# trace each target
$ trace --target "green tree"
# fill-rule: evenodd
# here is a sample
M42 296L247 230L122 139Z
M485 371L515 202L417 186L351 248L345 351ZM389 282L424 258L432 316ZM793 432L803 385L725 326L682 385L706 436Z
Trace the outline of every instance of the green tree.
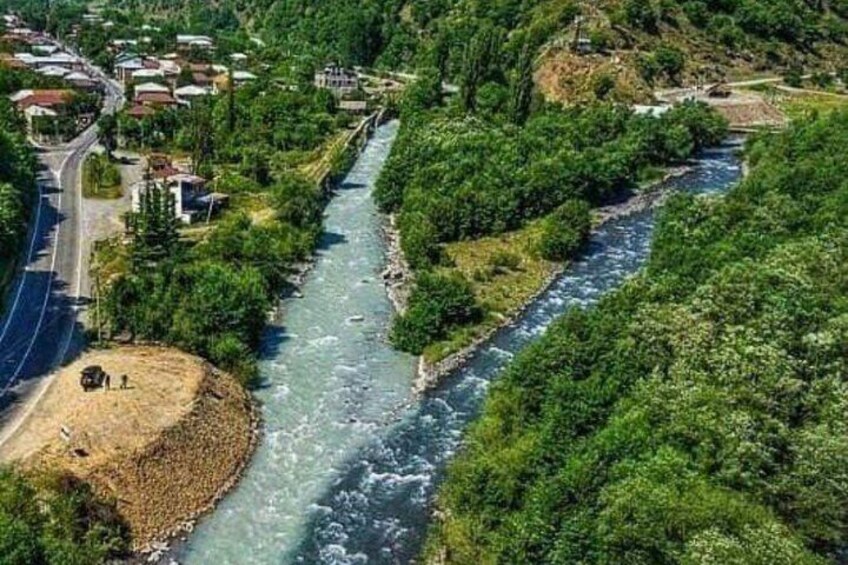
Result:
M117 118L112 114L103 114L99 119L97 123L98 138L100 143L104 148L109 159L113 159L113 154L117 146L117 141L118 125Z
M139 210L128 215L128 227L132 237L132 256L135 269L144 269L169 257L176 250L178 243L177 225L179 220L176 218L174 193L152 181L148 181L145 187L140 193Z
M391 332L392 343L399 349L419 355L426 346L436 340L445 338L454 329L466 324L474 323L480 319L481 312L469 283L459 275L444 275L428 273L423 273L417 278L415 288L410 298L409 307L406 313L396 319Z
M511 87L510 117L512 122L518 125L523 125L528 119L530 112L534 85L533 80L533 72L534 50L528 41L522 48L517 67L516 74Z
M588 237L591 227L591 218L589 205L585 201L575 200L569 200L557 209L545 222L540 243L540 251L545 259L562 262L571 259Z

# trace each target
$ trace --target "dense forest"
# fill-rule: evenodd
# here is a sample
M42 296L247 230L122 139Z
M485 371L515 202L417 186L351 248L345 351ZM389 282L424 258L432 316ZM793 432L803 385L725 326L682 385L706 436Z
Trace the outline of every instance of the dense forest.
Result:
M439 498L442 519L431 528L429 551L455 563L823 563L844 556L848 518L846 395L847 324L848 162L848 111L799 122L784 133L754 138L746 150L752 173L724 198L677 196L664 209L647 270L591 309L570 311L540 341L521 354L491 390L483 414L468 436L467 448L453 464Z

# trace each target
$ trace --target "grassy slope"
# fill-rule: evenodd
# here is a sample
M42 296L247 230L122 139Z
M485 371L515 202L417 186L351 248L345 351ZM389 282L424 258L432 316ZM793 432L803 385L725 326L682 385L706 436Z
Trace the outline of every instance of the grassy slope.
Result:
M511 316L529 300L540 291L543 286L559 269L559 265L542 259L536 251L540 234L540 223L536 222L523 229L498 236L447 244L445 252L454 265L443 269L445 273L458 272L471 282L476 296L485 313L482 323L455 330L449 339L436 343L427 348L424 354L426 361L436 362L460 350L498 326ZM499 256L512 255L521 261L514 267L497 266Z

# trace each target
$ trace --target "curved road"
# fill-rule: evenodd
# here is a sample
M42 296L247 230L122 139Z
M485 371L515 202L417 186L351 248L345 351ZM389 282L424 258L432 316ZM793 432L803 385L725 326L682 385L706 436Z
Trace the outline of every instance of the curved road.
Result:
M60 147L39 148L38 198L21 261L23 268L8 293L0 322L0 425L6 424L15 412L53 369L78 353L84 343L79 315L88 302L88 280L87 269L90 243L82 240L82 197L80 187L80 176L84 159L98 140L94 125L69 143ZM105 88L103 112L113 112L124 102L121 90L97 70L89 68L89 72L100 79Z

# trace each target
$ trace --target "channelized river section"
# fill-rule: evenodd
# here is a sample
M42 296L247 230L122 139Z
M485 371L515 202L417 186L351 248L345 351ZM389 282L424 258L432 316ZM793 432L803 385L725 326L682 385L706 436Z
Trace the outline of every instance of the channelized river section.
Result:
M261 369L264 385L256 394L263 404L264 436L244 479L211 516L201 522L177 558L187 564L407 563L419 553L424 538L430 502L448 461L459 447L464 429L479 411L489 383L518 351L535 339L569 307L591 305L641 267L647 257L655 220L655 211L640 212L607 224L594 235L586 252L511 325L502 329L461 369L420 400L410 394L416 360L392 350L385 339L392 312L379 276L386 262L379 217L370 194L398 130L396 122L379 128L328 207L325 233L316 264L303 287L303 298L287 300L281 325L268 331ZM705 152L693 172L669 182L675 190L705 194L721 192L741 178L741 165L732 146Z

